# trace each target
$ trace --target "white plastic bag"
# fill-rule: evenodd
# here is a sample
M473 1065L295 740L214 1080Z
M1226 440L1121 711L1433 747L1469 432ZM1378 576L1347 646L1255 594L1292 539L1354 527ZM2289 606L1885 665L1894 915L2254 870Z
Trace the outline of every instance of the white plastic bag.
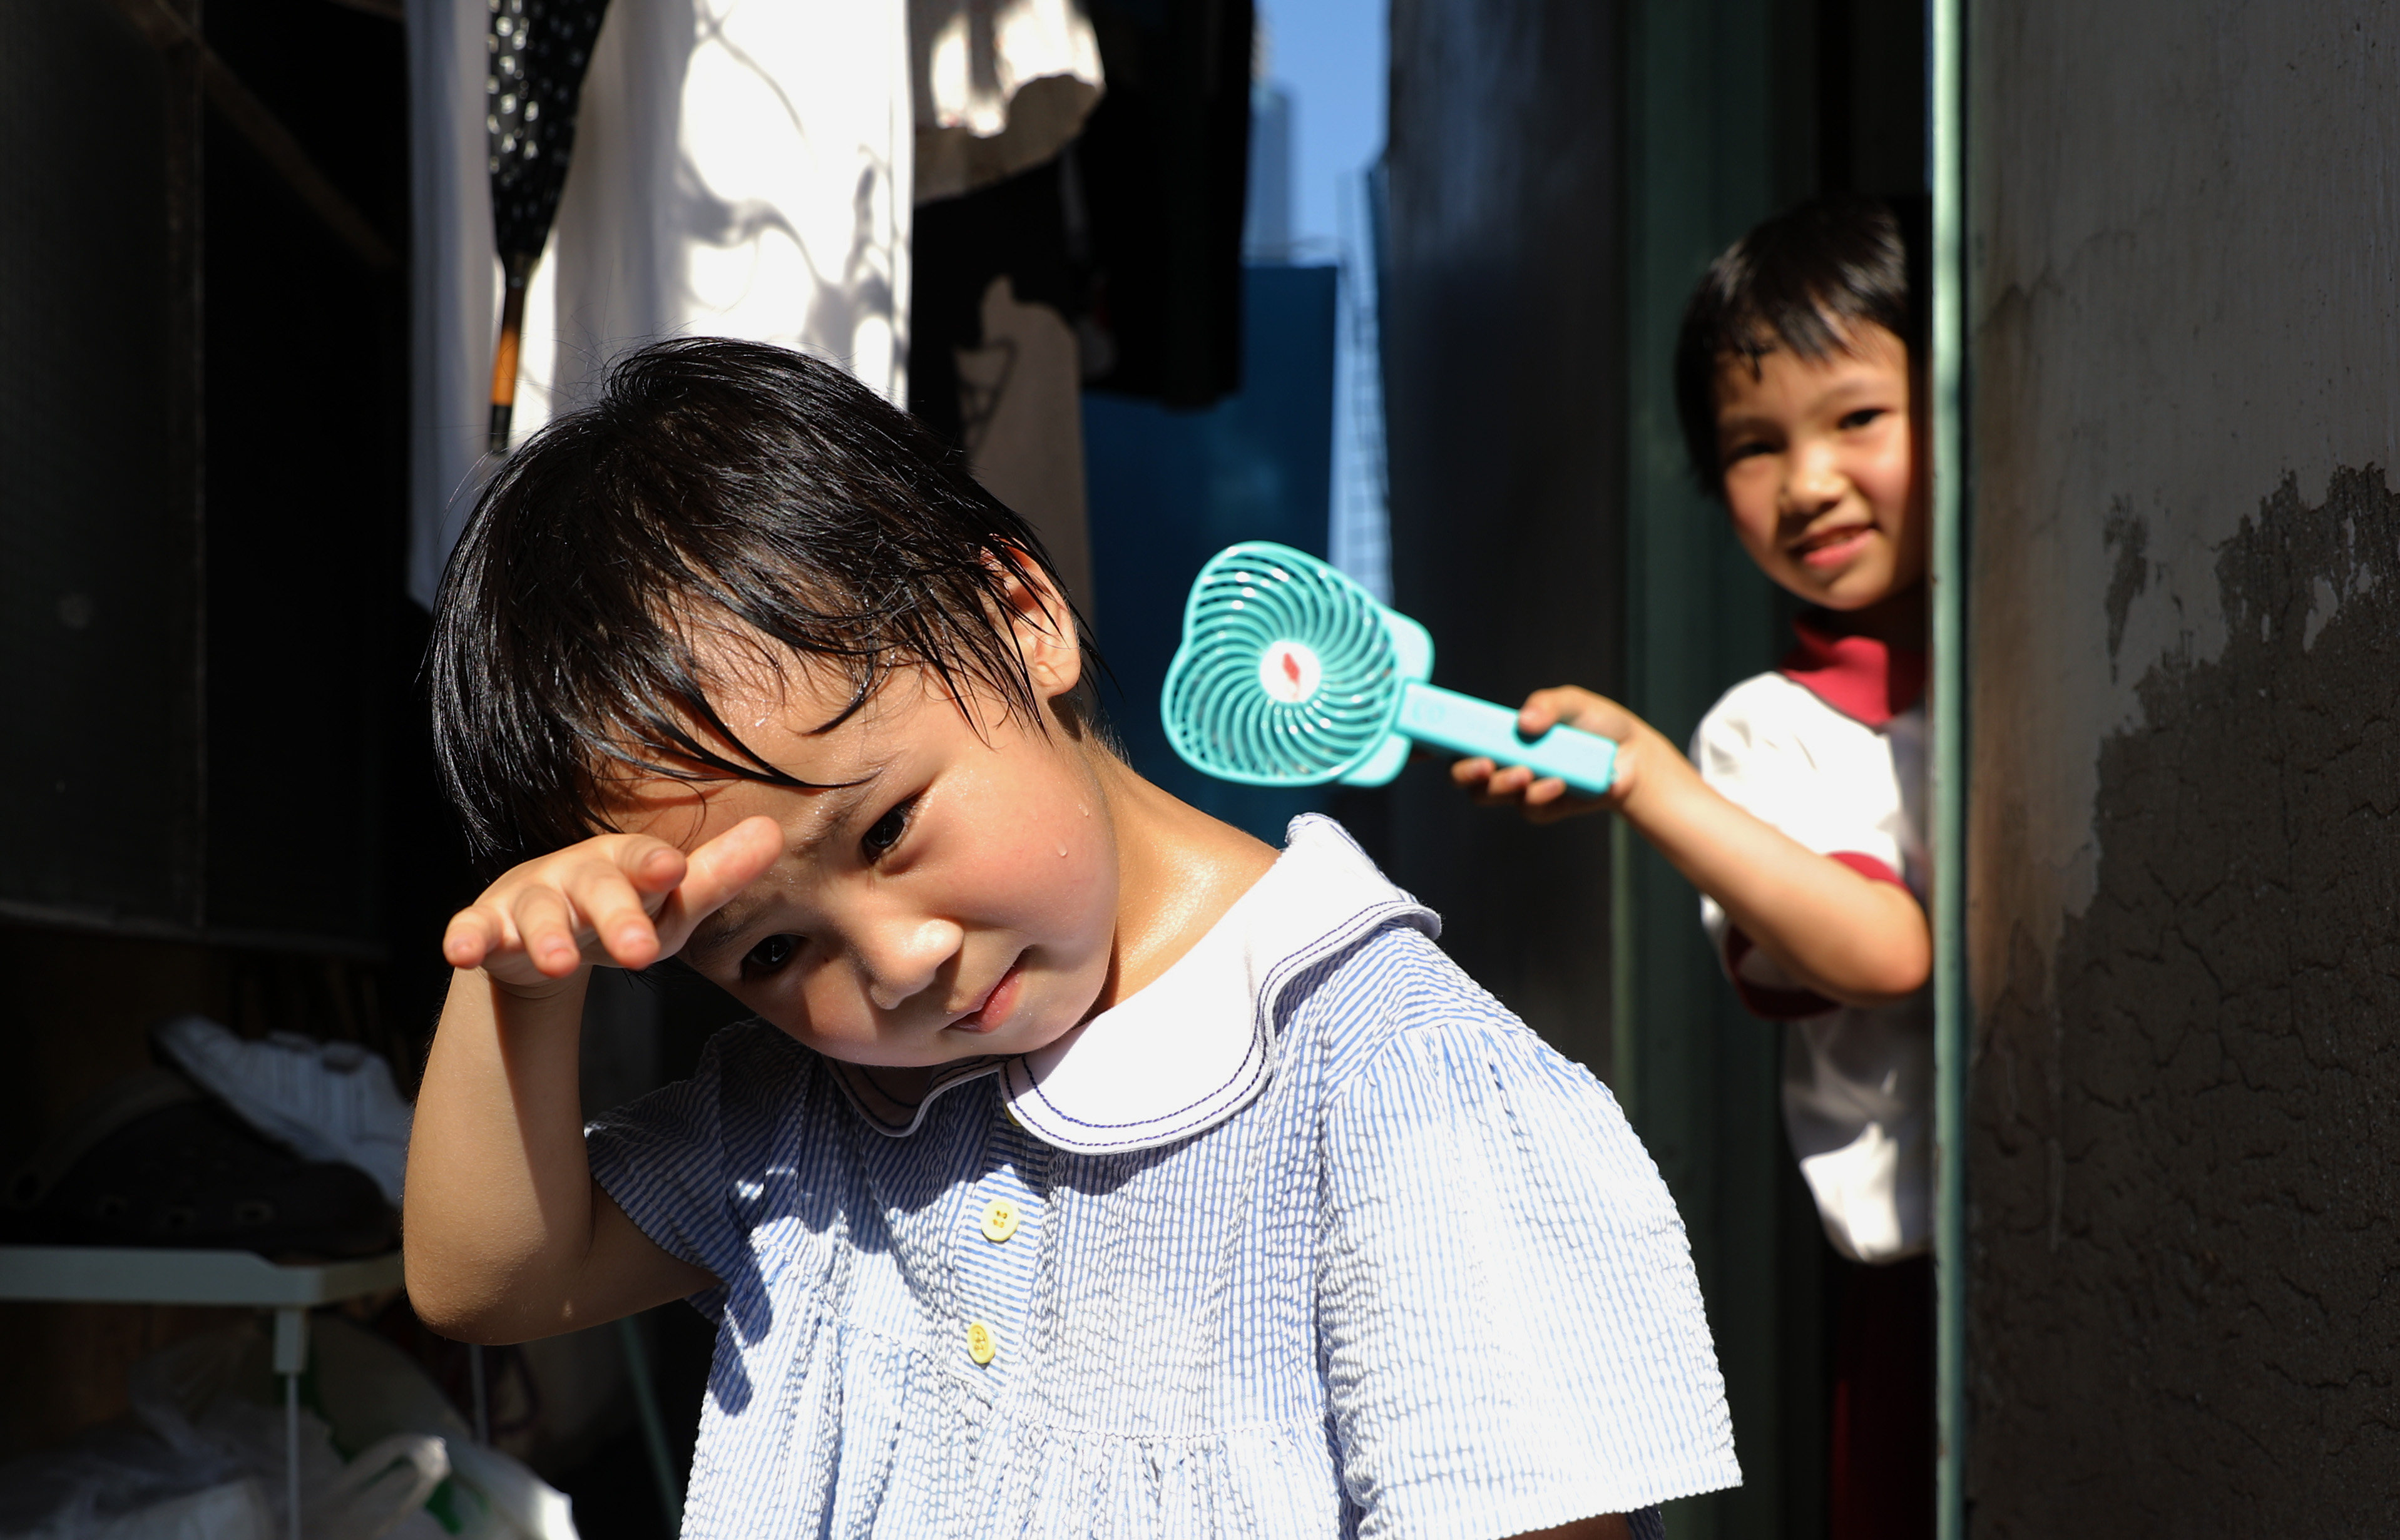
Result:
M136 1365L129 1387L135 1423L98 1429L61 1448L0 1467L0 1536L11 1540L285 1540L288 1425L263 1331L247 1324L177 1342ZM567 1499L507 1454L473 1446L457 1414L419 1368L389 1343L336 1316L313 1317L314 1378L334 1427L306 1409L299 1412L301 1513L305 1540L577 1540ZM447 1483L443 1508L457 1529L436 1520L426 1503ZM361 1449L347 1462L336 1446Z
M155 1505L107 1522L92 1533L94 1540L278 1540L271 1510L256 1480L242 1479Z
M452 1474L452 1463L444 1439L428 1434L394 1434L361 1451L332 1486L312 1495L304 1492L303 1526L306 1536L341 1537L345 1540L380 1540L411 1516L420 1513L437 1488Z
M114 1519L239 1479L228 1462L210 1451L189 1452L170 1447L146 1429L120 1424L93 1430L63 1445L0 1465L0 1535L61 1540L95 1535Z
M446 1533L424 1510L424 1504L450 1470L443 1439L418 1435L396 1435L361 1452L331 1485L303 1495L303 1532L307 1540L428 1540ZM83 1530L94 1540L282 1540L288 1533L278 1504L267 1496L272 1485L255 1477L246 1477L145 1506ZM74 1529L44 1530L43 1534L75 1533Z
M194 1465L212 1455L226 1467L255 1480L269 1508L276 1534L286 1534L291 1441L286 1411L265 1397L280 1389L280 1381L266 1373L264 1335L252 1325L190 1338L140 1362L130 1378L130 1397L135 1414L162 1443ZM307 1540L377 1540L421 1507L452 1470L444 1441L438 1434L397 1431L369 1441L354 1459L343 1461L328 1424L305 1409L298 1413L301 1520ZM320 1365L320 1383L328 1369L338 1372L338 1365Z
M508 1453L473 1443L462 1419L424 1370L389 1342L334 1315L312 1316L311 1348L321 1402L339 1439L353 1446L407 1432L444 1438L453 1476L451 1516L462 1524L457 1540L578 1540L568 1499Z

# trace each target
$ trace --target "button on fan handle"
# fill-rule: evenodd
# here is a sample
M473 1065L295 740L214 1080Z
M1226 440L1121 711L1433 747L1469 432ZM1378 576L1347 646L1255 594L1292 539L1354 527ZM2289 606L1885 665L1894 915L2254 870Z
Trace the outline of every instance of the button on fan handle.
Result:
M1612 784L1616 744L1608 739L1567 727L1555 727L1531 742L1519 735L1517 712L1482 700L1414 681L1406 686L1396 729L1411 739L1466 756L1488 756L1502 765L1524 765L1540 777L1558 777L1582 795L1598 796Z

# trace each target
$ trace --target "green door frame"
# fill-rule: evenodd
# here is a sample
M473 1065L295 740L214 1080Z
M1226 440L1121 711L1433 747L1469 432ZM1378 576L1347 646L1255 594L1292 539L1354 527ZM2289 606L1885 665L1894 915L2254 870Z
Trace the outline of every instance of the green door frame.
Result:
M1967 458L1961 404L1966 374L1965 160L1963 0L1929 0L1929 167L1932 197L1930 276L1930 431L1933 465L1931 669L1936 1049L1936 1205L1937 1540L1962 1540L1967 1531L1963 1469L1966 1436L1964 1112L1970 1042L1965 942L1966 669L1965 647Z

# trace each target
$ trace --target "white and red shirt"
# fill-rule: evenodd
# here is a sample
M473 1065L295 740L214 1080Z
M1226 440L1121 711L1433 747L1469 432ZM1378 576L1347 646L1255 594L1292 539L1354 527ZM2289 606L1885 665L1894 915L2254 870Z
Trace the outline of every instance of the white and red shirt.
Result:
M1836 635L1803 620L1794 625L1799 643L1776 669L1729 689L1695 731L1691 757L1710 786L1804 845L1873 879L1902 885L1924 904L1931 882L1925 838L1928 773L1924 655L1863 637ZM1871 1008L1838 1004L1794 981L1704 895L1701 918L1743 1002L1755 1015L1787 1023L1782 1093L1788 1136L1833 1245L1846 1256L1865 1262L1890 1262L1921 1252L1930 1245L1931 1216L1932 1015L1930 988L1894 1004Z

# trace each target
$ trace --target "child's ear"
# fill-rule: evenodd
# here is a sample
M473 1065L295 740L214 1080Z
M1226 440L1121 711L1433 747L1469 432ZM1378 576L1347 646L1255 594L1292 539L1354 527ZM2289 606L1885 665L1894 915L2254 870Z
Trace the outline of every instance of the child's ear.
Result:
M1041 566L1022 552L1010 552L1012 559L1001 574L1009 621L1030 678L1043 700L1053 700L1071 692L1081 681L1082 651L1071 607Z

